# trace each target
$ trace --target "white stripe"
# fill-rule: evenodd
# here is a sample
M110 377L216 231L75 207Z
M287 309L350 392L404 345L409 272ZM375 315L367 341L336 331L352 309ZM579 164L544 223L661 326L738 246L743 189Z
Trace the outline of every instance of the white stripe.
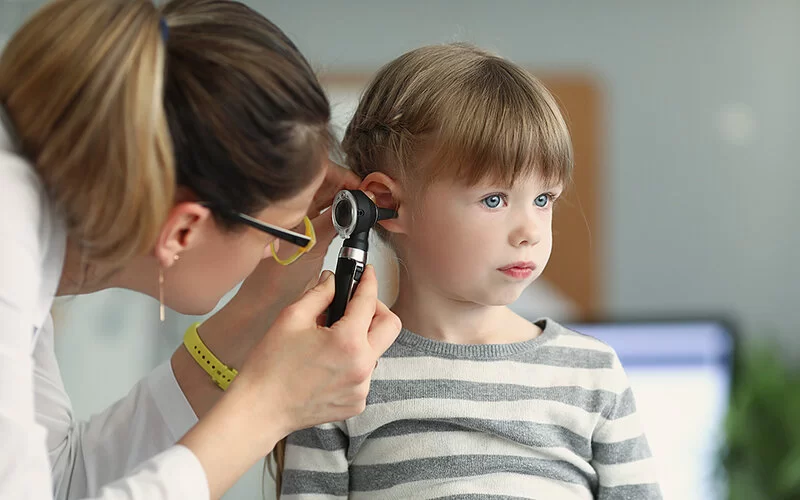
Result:
M592 493L584 486L541 477L507 473L465 478L461 480L430 480L413 482L401 484L388 489L365 492L354 492L350 494L350 500L372 500L377 499L386 500L411 498L418 500L439 498L443 496L477 494L486 494L529 497L544 500L554 499L563 500L592 500Z
M611 444L639 437L643 434L643 428L641 424L640 417L637 413L633 413L627 416L613 420L607 420L601 417L597 429L592 437L593 441L601 443Z
M651 457L634 462L619 464L606 465L602 464L595 464L601 486L612 487L625 485L646 484L653 484L658 482L656 470L656 465Z
M314 471L337 473L347 472L348 466L345 454L345 450L331 451L326 450L302 447L287 443L285 457L285 464L284 469L289 470Z
M616 356L616 352L612 347L593 337L582 335L559 335L546 344L549 347L563 347L597 351L606 354L611 354Z
M535 387L575 386L590 390L603 389L619 393L623 392L627 387L625 378L620 376L612 369L575 368L530 364L505 360L492 362L465 360L458 360L429 357L417 357L413 358L381 358L372 380L453 380L483 383L494 383L512 384Z
M370 433L389 422L395 421L399 418L408 419L432 419L469 418L505 421L521 421L551 425L556 423L587 439L592 436L600 415L567 404L554 401L540 400L533 401L485 402L458 400L423 399L412 399L369 405L362 414L348 420L349 436L355 436ZM638 428L638 435L642 430Z
M335 422L331 423L326 423L315 426L315 428L325 430L330 429L334 429L345 430L345 425L341 422Z
M545 448L532 448L509 440L486 434L470 432L432 432L428 433L368 439L361 448L353 461L353 465L371 465L386 464L410 460L449 456L474 455L499 455L548 460L558 460L571 463L585 473L591 475L596 474L592 466L572 451L563 447Z

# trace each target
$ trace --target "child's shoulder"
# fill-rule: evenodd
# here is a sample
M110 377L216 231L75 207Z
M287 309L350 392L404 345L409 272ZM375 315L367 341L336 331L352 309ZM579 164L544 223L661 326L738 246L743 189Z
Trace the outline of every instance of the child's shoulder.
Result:
M624 390L629 386L628 377L617 353L613 347L601 340L589 335L568 328L550 319L543 319L546 323L544 330L552 329L551 339L548 345L557 352L567 365L574 368L585 368L594 374L593 379L600 387L613 390L618 392Z
M609 345L603 341L592 336L571 329L549 318L544 318L536 322L542 327L543 335L552 332L552 345L557 345L565 347L572 347L578 349L594 350L600 352L616 355L615 350Z
M593 368L622 369L615 349L601 340L591 336L571 329L549 318L544 318L536 322L542 329L542 335L546 340L545 344L549 350L556 352L576 365L581 365L574 367Z

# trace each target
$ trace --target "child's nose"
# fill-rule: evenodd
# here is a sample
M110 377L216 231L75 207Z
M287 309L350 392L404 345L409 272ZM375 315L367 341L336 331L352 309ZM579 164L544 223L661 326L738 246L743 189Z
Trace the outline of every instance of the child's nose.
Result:
M518 247L537 244L540 239L540 231L537 222L534 217L527 215L519 218L509 236L509 243L513 246Z

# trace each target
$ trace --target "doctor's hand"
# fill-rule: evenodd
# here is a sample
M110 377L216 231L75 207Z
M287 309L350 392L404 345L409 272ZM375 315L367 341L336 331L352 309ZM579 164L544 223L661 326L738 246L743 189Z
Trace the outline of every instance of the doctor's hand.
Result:
M316 286L306 291L302 297L279 313L276 320L250 354L231 385L219 400L179 442L195 454L206 472L213 498L230 487L243 471L265 455L290 432L323 423L345 419L360 413L365 408L370 378L379 357L393 343L401 328L400 321L377 297L377 282L373 268L369 265L342 318L329 328L324 326L324 314L334 297L335 287L331 272L325 272Z
M282 311L261 342L254 348L236 380L229 390L235 390L237 384L263 395L254 400L264 403L264 410L285 433L323 423L349 418L363 411L369 386L369 381L377 360L394 341L401 329L400 320L377 297L377 282L373 266L368 266L344 316L331 327L325 327L325 312L333 299L335 290L333 274L326 270L316 286L306 291L300 299Z

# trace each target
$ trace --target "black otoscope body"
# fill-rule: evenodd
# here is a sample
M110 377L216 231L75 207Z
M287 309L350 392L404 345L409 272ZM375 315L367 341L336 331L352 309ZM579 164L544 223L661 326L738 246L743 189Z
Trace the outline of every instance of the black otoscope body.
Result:
M364 192L357 190L343 190L336 194L331 210L334 226L340 236L345 239L339 254L335 274L335 297L328 310L327 321L327 326L331 326L343 316L347 306L360 281L367 262L369 233L378 221L397 217L397 211L377 207L373 202Z

